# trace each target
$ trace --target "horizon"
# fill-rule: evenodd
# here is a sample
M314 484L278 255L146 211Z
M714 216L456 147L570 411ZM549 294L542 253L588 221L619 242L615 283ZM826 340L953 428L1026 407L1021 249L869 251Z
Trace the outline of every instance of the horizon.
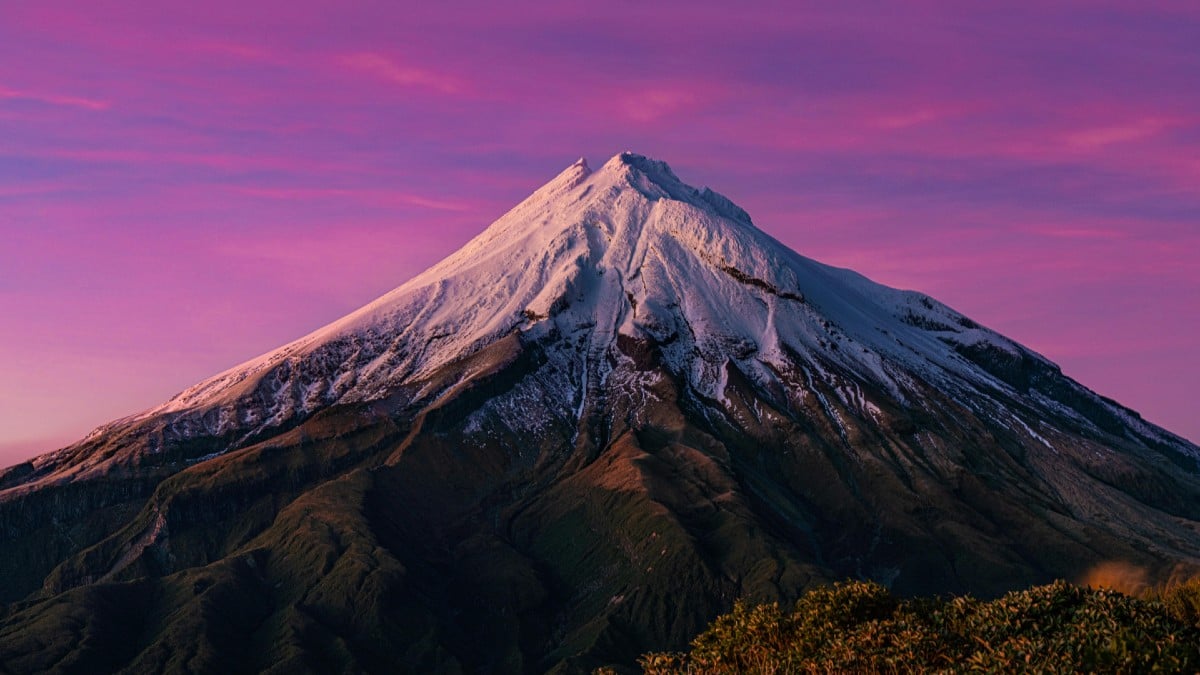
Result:
M67 445L97 426L157 405L192 384L304 335L375 299L448 255L582 154L594 167L623 148L668 162L686 184L711 187L747 210L758 227L805 257L856 271L885 285L921 291L1056 362L1069 377L1194 443L1200 440L1191 387L1200 379L1200 162L1200 94L1193 85L1200 58L1187 39L1200 11L1184 3L1079 5L1070 10L1026 3L1004 10L866 3L876 12L866 20L845 7L778 13L761 4L730 18L703 2L682 15L663 6L614 5L637 21L553 5L524 18L479 3L471 13L435 8L339 9L336 3L216 3L202 11L169 3L154 11L91 3L52 2L0 10L0 39L24 57L0 64L0 316L0 468ZM655 36L635 28L669 22L673 30Z

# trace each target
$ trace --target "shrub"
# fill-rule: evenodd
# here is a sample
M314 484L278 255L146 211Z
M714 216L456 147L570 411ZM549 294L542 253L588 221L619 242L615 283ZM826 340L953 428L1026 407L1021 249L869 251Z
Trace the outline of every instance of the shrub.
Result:
M647 675L741 673L756 674L862 672L869 673L924 672L1182 672L1200 669L1200 635L1195 622L1200 606L1200 583L1178 585L1170 596L1153 603L1111 591L1086 589L1062 582L1015 592L987 603L973 598L898 600L876 583L850 582L808 592L787 612L775 604L752 606L739 602L731 612L718 618L693 641L689 653L648 653L638 661Z
M1179 621L1195 627L1200 628L1200 578L1195 577L1182 581L1170 581L1161 586L1148 589L1141 596L1148 600L1161 603L1168 614Z

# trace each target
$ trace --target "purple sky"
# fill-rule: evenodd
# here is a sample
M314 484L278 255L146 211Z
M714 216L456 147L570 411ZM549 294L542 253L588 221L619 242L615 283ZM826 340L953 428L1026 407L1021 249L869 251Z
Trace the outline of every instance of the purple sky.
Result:
M371 300L450 252L581 154L596 164L625 149L664 159L690 184L709 184L746 208L762 228L805 255L854 269L890 285L922 290L1057 361L1069 375L1184 436L1200 441L1200 263L1200 6L1193 2L954 2L756 3L663 2L437 3L212 0L151 3L41 0L0 6L0 466L75 440L99 423L144 409L202 378L284 343Z

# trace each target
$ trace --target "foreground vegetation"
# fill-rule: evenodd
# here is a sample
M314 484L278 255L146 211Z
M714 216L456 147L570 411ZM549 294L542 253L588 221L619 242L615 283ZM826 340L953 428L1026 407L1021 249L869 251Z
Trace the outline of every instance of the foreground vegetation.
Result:
M1197 672L1200 668L1200 583L1192 582L1147 590L1142 600L1111 590L1095 590L1060 582L1013 593L989 602L969 598L900 600L876 583L850 582L808 592L790 612L774 604L756 606L740 603L694 639L688 653L651 653L638 660L646 675L739 673L743 674L930 671L951 672Z

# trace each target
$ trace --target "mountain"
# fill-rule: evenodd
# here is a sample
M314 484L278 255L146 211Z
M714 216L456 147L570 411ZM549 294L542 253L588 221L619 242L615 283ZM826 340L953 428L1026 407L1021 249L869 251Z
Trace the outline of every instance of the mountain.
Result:
M756 227L747 213L719 193L685 185L665 163L624 152L593 171L580 159L443 261L362 309L283 347L197 384L156 408L103 426L78 443L0 472L0 663L10 671L391 672L576 672L681 645L736 599L790 599L814 584L849 577L877 580L898 593L970 592L987 596L1060 577L1076 578L1100 562L1117 560L1153 569L1200 560L1200 449L1070 379L1048 360L921 293L896 290L798 255Z

